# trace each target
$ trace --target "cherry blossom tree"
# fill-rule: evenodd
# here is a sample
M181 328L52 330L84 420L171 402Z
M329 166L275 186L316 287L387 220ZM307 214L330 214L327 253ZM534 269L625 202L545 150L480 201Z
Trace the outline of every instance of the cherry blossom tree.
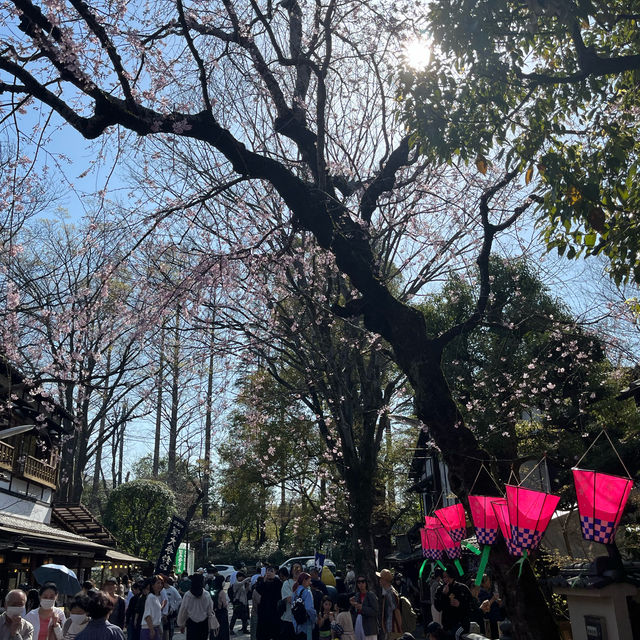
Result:
M289 411L305 420L308 441L318 441L323 444L315 454L321 464L313 474L321 480L317 519L337 523L341 520L335 508L337 500L327 500L325 488L338 486L349 508L345 511L349 525L340 535L351 537L356 560L361 566L374 556L374 547L384 556L391 552L390 523L397 514L390 514L385 499L385 485L388 478L381 473L380 460L383 451L390 445L384 436L391 431L389 414L411 410L411 397L404 388L405 377L396 368L382 340L355 320L345 322L335 317L326 301L334 299L351 300L353 295L329 254L319 250L313 238L305 234L292 246L277 247L278 261L262 260L262 277L253 282L268 281L270 286L247 291L246 298L263 299L263 306L225 310L219 318L243 333L262 370L269 373L289 399ZM250 385L263 416L280 413L264 406L270 394L262 384ZM291 490L312 499L307 488L291 486ZM262 424L266 439L275 438L274 429ZM268 476L272 457L267 453L264 468ZM253 464L259 468L262 463L262 454Z
M588 406L596 396L611 365L606 358L603 341L599 333L591 327L583 327L561 301L554 298L541 281L531 261L494 258L492 262L493 291L485 317L477 331L470 335L457 338L445 350L444 369L467 424L490 452L498 458L514 463L521 454L518 427L525 416L560 439L570 432L581 432ZM454 318L467 315L474 302L474 286L454 275L441 292L425 305L425 314L444 329L454 322Z
M137 321L144 312L139 298L124 272L115 270L113 258L117 251L117 236L100 234L100 230L87 231L62 222L46 221L23 230L21 239L25 251L5 262L5 290L20 291L15 310L19 329L12 338L21 368L54 398L76 421L66 426L69 433L62 447L60 497L68 501L79 501L87 468L96 451L139 411L145 397L145 376L141 356L142 343Z
M160 225L173 212L183 212L182 229L204 235L203 243L217 242L217 248L193 270L195 282L208 273L232 247L236 275L248 275L250 261L277 229L296 237L302 229L312 234L320 249L330 252L352 295L347 301L332 291L325 305L343 319L355 319L389 344L389 353L414 390L416 416L428 425L449 466L453 491L464 501L481 462L489 458L463 420L441 369L442 351L453 339L474 330L484 315L491 289L489 262L495 236L508 229L530 206L529 199L503 196L516 177L515 172L468 181L452 167L449 175L433 176L399 125L392 90L386 81L401 50L400 39L415 23L409 7L390 3L330 2L309 7L295 0L278 5L224 1L217 5L182 2L139 6L76 2L46 4L17 0L3 16L0 92L10 98L10 114L23 102L70 125L88 140L100 138L131 150L148 187L157 187L157 198L132 198L131 208L139 207ZM480 276L479 296L471 313L440 334L413 304L438 266L456 259L464 249L475 250ZM492 555L519 638L559 637L528 565L519 581L509 569L512 562L502 546ZM203 191L200 180L179 180L183 156L198 157L215 176ZM152 163L156 138L175 148L175 164L160 174ZM372 573L375 559L363 557L363 568ZM440 202L438 211L424 202Z

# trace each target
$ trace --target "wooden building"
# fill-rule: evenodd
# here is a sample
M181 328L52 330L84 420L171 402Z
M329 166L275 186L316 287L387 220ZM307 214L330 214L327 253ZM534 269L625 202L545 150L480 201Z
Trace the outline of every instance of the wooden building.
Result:
M10 589L22 584L33 584L32 570L46 563L63 564L74 570L80 581L89 577L92 566L117 567L125 572L133 565L145 564L145 561L116 550L117 541L93 516L83 505L56 505L54 499L58 483L60 445L65 437L73 428L73 418L50 398L37 390L36 386L0 357L0 590Z

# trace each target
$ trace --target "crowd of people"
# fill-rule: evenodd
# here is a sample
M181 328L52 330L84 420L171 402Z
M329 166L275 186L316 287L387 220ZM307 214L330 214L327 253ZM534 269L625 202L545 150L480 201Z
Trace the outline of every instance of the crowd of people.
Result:
M172 640L177 628L186 635L186 640L228 640L237 632L250 633L252 640L412 640L417 618L409 598L418 589L399 572L382 569L377 575L378 589L373 589L366 575L357 575L349 565L345 577L338 572L334 575L328 568L304 570L300 564L293 564L290 571L285 567L263 566L250 576L244 568L233 572L227 590L224 578L213 568L209 574L203 568L191 576L157 575L135 581L107 578L99 591L91 581L84 582L81 592L66 601L65 608L56 606L59 594L55 584L47 583L38 590L14 589L5 595L5 610L0 616L0 640L124 640L126 632L127 640ZM503 618L500 598L486 575L480 587L472 590L458 579L453 570L437 569L427 587L431 616L424 617L427 640L453 639L460 630L468 632L473 621L486 622L492 638L498 638L498 622Z
M491 639L497 639L499 635L498 626L505 618L502 601L495 586L488 575L484 575L479 586L464 583L454 567L445 567L445 569L436 568L428 584L427 596L430 606L431 622L425 626L428 640L443 640L454 637L461 632L480 631Z
M234 635L236 622L240 622L242 632L251 634L252 640L328 640L338 638L345 640L394 640L415 629L415 613L402 594L405 584L400 573L395 576L387 569L380 571L379 578L383 601L379 606L378 598L365 577L356 575L352 567L348 566L345 578L338 572L332 574L328 567L305 569L298 563L292 565L290 571L285 567L266 566L258 573L248 577L242 570L231 576L228 598L233 608L229 630L230 635ZM402 615L403 599L408 609L403 621ZM187 640L199 640L187 636Z

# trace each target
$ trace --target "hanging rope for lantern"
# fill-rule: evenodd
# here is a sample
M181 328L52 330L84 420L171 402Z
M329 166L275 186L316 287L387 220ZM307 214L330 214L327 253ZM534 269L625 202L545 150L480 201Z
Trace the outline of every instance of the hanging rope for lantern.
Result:
M614 541L617 529L633 485L633 481L617 450L604 427L588 448L572 470L578 504L578 508L583 538L603 544L610 544ZM603 432L607 438L613 450L616 454L627 477L619 476L577 468Z

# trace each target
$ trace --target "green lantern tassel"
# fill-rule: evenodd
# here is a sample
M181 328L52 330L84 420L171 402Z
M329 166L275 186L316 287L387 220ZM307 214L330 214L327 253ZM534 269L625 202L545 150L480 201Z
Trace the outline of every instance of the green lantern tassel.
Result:
M441 560L437 560L437 565L444 571L446 571L446 567L445 566L442 562Z
M421 580L422 578L422 577L424 569L428 562L428 559L425 559L419 571L419 576Z
M435 563L431 563L430 565L430 569L429 574L426 579L428 581L430 581L434 572L436 565Z
M523 556L516 562L514 566L518 566L519 570L518 571L518 579L520 579L522 573L524 562L526 561L527 557L527 549L523 550Z
M475 580L475 585L480 586L486 567L487 566L491 548L490 545L484 545L477 573Z
M464 541L461 544L469 550L476 555L480 555L481 553L480 549L474 545L468 542Z
M464 575L464 571L458 559L457 558L454 562L454 564L460 576L462 576Z

